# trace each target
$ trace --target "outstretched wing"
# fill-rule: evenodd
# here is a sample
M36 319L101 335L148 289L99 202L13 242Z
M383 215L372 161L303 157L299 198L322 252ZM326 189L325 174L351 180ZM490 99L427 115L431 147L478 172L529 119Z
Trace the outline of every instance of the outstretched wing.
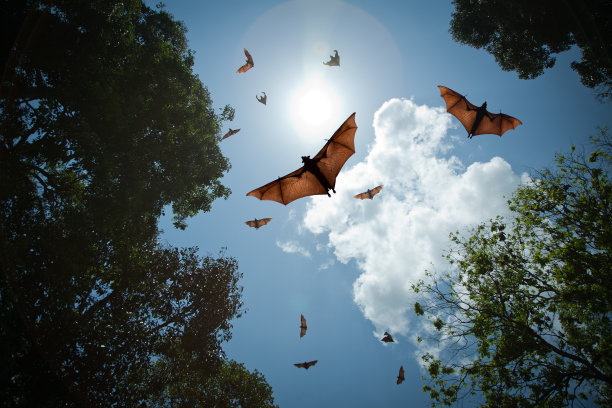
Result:
M327 188L323 186L314 174L301 168L248 193L247 196L252 196L262 200L271 200L286 205L295 200L302 197L314 195L327 194ZM314 158L318 160L317 165L321 173L334 189L336 178L344 164L355 152L354 139L357 126L355 122L355 113L353 113L336 131Z
M247 50L245 47L244 52L247 58L247 62L236 71L238 73L243 73L247 71L253 67L254 63L252 58L250 54Z
M490 134L495 134L501 136L507 131L515 128L522 123L519 119L513 117L502 113L496 114L487 113L482 119L479 125L473 133L473 135Z
M253 227L257 229L265 225L270 222L271 218L265 218L257 220L259 219L247 221L244 223L251 227Z
M476 120L478 107L469 102L464 96L444 86L438 86L440 90L440 93L446 104L447 111L458 119L462 124L469 134L473 125Z

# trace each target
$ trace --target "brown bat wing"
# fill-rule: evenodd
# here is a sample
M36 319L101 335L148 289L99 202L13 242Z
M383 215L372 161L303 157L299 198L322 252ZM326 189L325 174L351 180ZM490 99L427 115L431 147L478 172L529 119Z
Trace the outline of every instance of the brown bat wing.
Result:
M363 200L364 199L370 199L381 191L383 187L383 185L380 185L371 190L370 191L370 192L372 196L371 198L370 195L367 191L356 195L355 194L354 198Z
M441 97L445 100L447 111L458 119L469 133L476 119L478 107L472 104L462 95L444 86L439 86ZM466 109L469 105L470 110Z
M403 366L400 366L399 374L398 375L396 384L401 384L405 379Z
M253 227L257 229L265 225L270 222L271 218L265 218L263 219L258 219L247 221L246 220L245 224L251 227Z
M476 129L473 133L473 135L490 134L495 134L501 136L507 131L515 128L522 123L519 119L513 117L502 113L496 114L490 114L484 116Z
M252 196L264 200L271 200L286 205L295 200L306 196L327 194L328 190L321 183L314 174L301 168L248 193L247 196ZM317 165L321 173L334 189L336 178L347 159L355 153L354 138L357 127L354 112L336 131L314 158L318 160Z
M243 73L247 71L253 67L254 63L252 58L250 54L247 50L245 47L244 52L247 58L247 62L236 71L238 73Z

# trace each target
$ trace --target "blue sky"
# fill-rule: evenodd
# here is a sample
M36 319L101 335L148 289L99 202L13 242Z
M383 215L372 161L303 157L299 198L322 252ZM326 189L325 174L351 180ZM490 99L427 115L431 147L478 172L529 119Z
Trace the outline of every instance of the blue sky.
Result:
M505 213L505 201L528 171L553 165L553 153L564 151L572 144L585 145L598 128L611 125L611 106L599 103L568 66L578 53L574 50L558 56L556 66L534 81L519 80L514 72L503 72L489 54L454 42L448 32L452 9L450 2L379 1L240 1L214 2L167 0L165 9L188 26L189 47L195 51L195 71L211 93L216 109L230 103L237 110L234 121L224 126L242 130L220 144L233 167L222 181L234 191L229 199L215 202L210 212L192 218L186 231L176 231L166 217L160 224L164 239L176 246L198 246L203 254L216 254L222 246L239 261L247 313L234 322L233 339L223 347L229 357L263 373L273 389L276 403L284 407L342 406L365 407L388 405L423 406L429 401L421 391L423 373L416 356L426 345L416 345L416 335L426 336L430 326L414 317L411 284L422 278L425 269L445 271L442 255L448 246L448 233ZM356 111L356 154L349 159L338 178L335 195L301 199L286 206L245 196L249 191L300 167L300 155L314 155L347 117ZM524 123L500 138L490 134L469 139L457 120L446 113L437 85L445 85L465 95L477 106L486 100L490 111L508 113ZM385 187L374 200L357 201L351 196L382 183ZM242 75L234 73L244 62L243 47L253 55L255 67ZM272 217L271 223L257 230L246 227L246 219ZM310 327L305 338L299 339L299 313L303 313ZM341 56L340 68L323 65L336 48ZM306 372L292 364L316 359L320 362ZM397 386L394 381L401 364L406 370L406 383ZM379 340L388 329L398 342L384 345ZM254 98L264 90L268 96L266 107Z

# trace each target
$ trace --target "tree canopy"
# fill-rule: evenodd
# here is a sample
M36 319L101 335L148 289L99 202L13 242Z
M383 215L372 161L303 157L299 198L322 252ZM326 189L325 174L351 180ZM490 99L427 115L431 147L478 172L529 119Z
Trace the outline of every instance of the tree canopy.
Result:
M415 304L415 313L429 317L444 351L438 356L428 352L422 356L431 380L424 387L436 405L450 405L459 398L478 394L486 407L552 407L581 406L587 400L608 407L612 402L612 286L610 282L612 259L612 184L609 176L612 165L612 142L605 130L595 139L596 147L590 154L574 150L557 158L557 170L543 170L527 184L520 187L508 203L514 218L506 219L500 217L478 226L467 235L450 234L454 245L446 257L454 268L440 276L429 274L430 279L415 286L425 299Z
M134 406L201 393L206 382L226 378L223 370L234 367L246 380L265 383L263 377L226 361L221 345L231 337L231 321L243 313L237 261L223 252L216 256L200 256L197 248L174 248L160 243L157 221L166 206L172 207L176 227L184 228L187 217L209 210L213 200L231 193L219 180L230 166L218 147L222 120L232 120L234 110L228 106L216 115L208 91L192 71L193 55L187 47L185 27L162 9L152 10L139 0L77 2L58 0L0 0L1 47L0 120L0 353L4 365L0 371L0 398L5 406ZM202 400L191 400L190 406L204 406Z
M479 48L483 48L493 55L502 69L508 71L516 71L521 79L533 79L555 64L554 54L569 50L574 45L581 49L582 60L572 62L571 66L580 75L582 83L587 87L596 89L601 99L612 99L612 22L609 18L612 14L612 3L607 0L570 0L562 1L544 0L538 1L524 0L510 1L488 0L453 0L455 7L452 17L450 31L455 40Z

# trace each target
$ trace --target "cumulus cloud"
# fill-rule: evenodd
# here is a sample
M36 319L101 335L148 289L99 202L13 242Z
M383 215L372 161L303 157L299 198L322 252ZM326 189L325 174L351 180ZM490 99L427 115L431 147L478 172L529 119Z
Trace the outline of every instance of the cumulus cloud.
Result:
M311 253L306 249L300 246L297 242L293 241L289 241L285 242L276 241L276 245L284 252L291 253L298 253L304 256L309 258L311 257Z
M366 318L374 324L377 334L387 329L396 334L408 335L414 315L412 310L415 299L410 286L424 277L424 271L447 268L442 257L449 245L449 233L507 213L505 196L509 197L522 180L504 159L495 157L485 163L475 162L466 167L458 158L452 155L453 141L448 132L452 125L451 118L442 107L419 106L410 100L393 99L384 103L374 116L375 139L365 160L340 174L336 183L343 188L332 201L316 196L308 203L302 227L316 234L325 234L332 252L340 262L355 261L361 273L353 284L354 299ZM372 200L355 200L352 195L380 184L385 185L381 193Z

